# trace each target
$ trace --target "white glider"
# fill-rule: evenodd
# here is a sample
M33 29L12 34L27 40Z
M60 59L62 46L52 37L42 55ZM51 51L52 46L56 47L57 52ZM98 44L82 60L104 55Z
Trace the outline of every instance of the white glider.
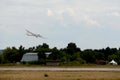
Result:
M26 30L27 32L27 34L25 35L29 36L33 36L37 38L40 37L41 38L45 38L39 34L36 34L28 30Z

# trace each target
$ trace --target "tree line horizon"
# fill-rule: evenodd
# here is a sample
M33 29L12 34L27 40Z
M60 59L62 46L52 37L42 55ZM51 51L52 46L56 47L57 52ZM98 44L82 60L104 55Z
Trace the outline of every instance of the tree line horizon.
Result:
M63 65L65 64L72 65L89 64L96 64L96 60L102 60L106 62L107 61L115 60L119 65L120 63L120 47L119 49L115 48L105 47L107 48L97 49L87 49L81 50L78 46L77 48L76 43L72 42L69 42L71 43L67 43L69 44L64 48L57 49L57 47L51 48L48 47L50 46L46 43L44 43L41 45L30 47L27 49L21 45L20 46L18 49L15 47L7 47L0 56L0 62L1 64L8 63L13 63L20 62L24 54L30 52L37 52L38 54L39 60L36 62L33 63L37 64L45 64L46 62L46 60L53 60L53 61L55 60L60 61ZM52 53L48 56L50 57L46 57L46 52L50 52Z

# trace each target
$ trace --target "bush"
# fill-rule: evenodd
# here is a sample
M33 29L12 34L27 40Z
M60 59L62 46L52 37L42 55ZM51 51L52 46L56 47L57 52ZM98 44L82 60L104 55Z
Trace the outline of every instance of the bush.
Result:
M48 74L44 74L44 77L48 77Z

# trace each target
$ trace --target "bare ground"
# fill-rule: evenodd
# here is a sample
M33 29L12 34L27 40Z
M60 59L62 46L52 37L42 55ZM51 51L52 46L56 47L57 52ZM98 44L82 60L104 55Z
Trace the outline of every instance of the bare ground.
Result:
M120 72L97 72L99 71L95 72L88 72L84 71L82 72L78 71L80 72L72 71L0 71L0 80L120 80Z

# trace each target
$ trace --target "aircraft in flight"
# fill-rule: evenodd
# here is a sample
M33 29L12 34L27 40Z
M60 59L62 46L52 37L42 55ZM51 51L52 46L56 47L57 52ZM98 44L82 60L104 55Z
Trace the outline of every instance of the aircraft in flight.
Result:
M25 35L29 36L33 36L37 38L41 37L39 38L45 38L39 34L36 34L28 30L26 30L27 34Z

